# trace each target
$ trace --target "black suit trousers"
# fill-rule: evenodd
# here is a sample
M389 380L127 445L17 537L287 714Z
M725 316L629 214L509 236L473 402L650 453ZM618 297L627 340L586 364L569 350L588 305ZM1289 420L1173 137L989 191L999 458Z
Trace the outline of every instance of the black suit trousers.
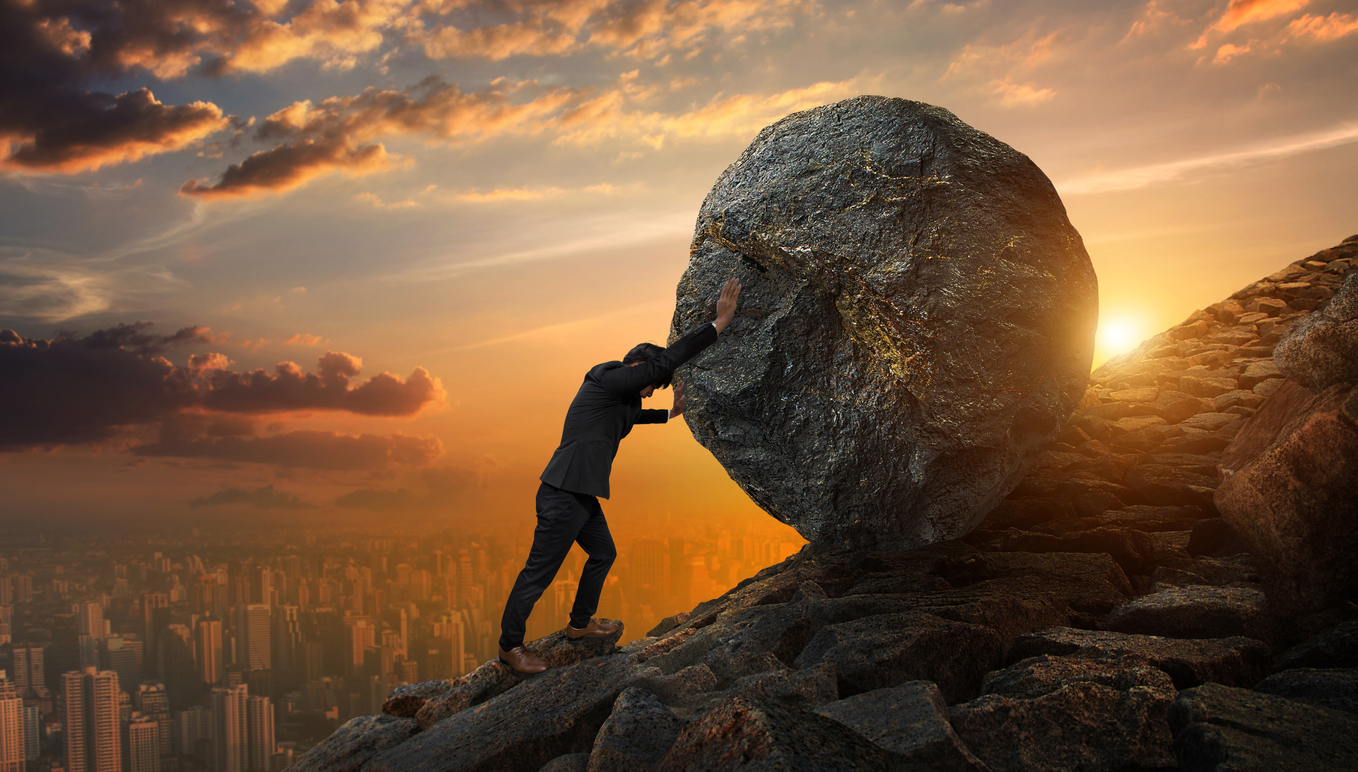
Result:
M557 574L573 543L578 543L589 557L582 572L570 617L570 624L579 629L584 628L596 611L604 582L616 556L616 549L598 499L594 496L565 491L543 482L536 495L537 522L530 554L509 595L502 619L499 647L506 651L523 644L527 619L537 601Z

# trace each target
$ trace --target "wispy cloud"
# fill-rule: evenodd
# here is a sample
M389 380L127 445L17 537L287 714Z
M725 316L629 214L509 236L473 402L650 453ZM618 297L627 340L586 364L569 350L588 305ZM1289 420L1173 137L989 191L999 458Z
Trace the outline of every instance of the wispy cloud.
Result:
M454 195L456 201L476 203L490 203L524 201L533 201L579 195L596 195L613 196L637 190L639 185L617 186L604 183L579 188L535 187L503 188L486 191L470 191Z
M507 335L446 349L452 351L463 351L491 347L526 340L557 335L589 328L602 322L621 317L628 317L651 313L671 307L671 303L662 301L631 306L608 313L534 328Z
M1094 174L1054 183L1061 195L1092 194L1133 189L1175 181L1196 173L1262 162L1358 142L1358 124L1346 124L1330 130L1281 138L1265 144L1254 145L1234 150L1175 161Z

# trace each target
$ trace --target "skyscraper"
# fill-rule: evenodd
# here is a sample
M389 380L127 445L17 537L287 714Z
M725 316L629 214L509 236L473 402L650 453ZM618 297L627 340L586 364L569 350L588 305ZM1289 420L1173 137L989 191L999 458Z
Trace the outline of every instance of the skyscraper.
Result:
M93 667L88 667L83 670L63 673L62 684L65 701L65 721L67 768L69 772L121 772L121 747L119 725L119 694L117 674L111 671L100 671Z
M111 670L118 674L120 690L130 695L136 694L143 677L143 642L135 637L109 636L104 640L101 655L101 663L104 669Z
M269 772L271 759L276 750L274 719L274 709L270 698L259 696L251 696L247 701L248 768L254 772Z
M41 646L26 641L13 645L12 650L12 660L13 668L12 679L13 685L19 697L35 702L47 710L51 711L51 697L45 684L44 651Z
M185 625L173 624L162 629L159 635L160 641L157 648L158 658L158 669L163 679L172 710L181 710L189 706L201 692L200 686L202 682L195 671L192 633Z
M196 660L201 681L212 686L221 682L224 675L224 665L222 647L222 626L220 620L208 617L198 621L195 633L195 642Z
M211 705L213 713L213 742L212 769L216 772L244 772L248 740L246 708L248 696L248 688L242 684L231 688L216 688L211 691Z
M31 603L33 599L32 575L26 573L14 576L14 601L16 604L21 603Z
M0 671L0 772L25 772L25 755L23 702L12 682L7 679L6 671Z
M270 617L270 606L262 604L249 604L239 608L237 613L238 661L252 670L271 668Z
M159 726L159 756L166 757L173 755L172 742L172 721L169 698L165 685L158 683L144 683L139 686L137 705L140 712L148 718L156 721Z
M192 756L206 763L211 757L211 742L213 729L212 710L210 706L197 705L188 709L176 711L173 724L175 753L180 756Z
M276 669L286 671L293 671L297 669L298 648L302 642L298 606L281 605L274 608L274 621L272 666Z
M148 716L134 713L131 719L125 724L124 743L125 747L124 764L124 772L160 772L160 734L161 728L158 721Z
M345 619L347 651L347 664L351 674L356 673L364 663L364 653L367 648L376 644L376 631L372 621L364 617Z
M91 601L78 603L76 608L78 633L82 635L88 635L97 640L102 640L105 636L105 624L102 604Z

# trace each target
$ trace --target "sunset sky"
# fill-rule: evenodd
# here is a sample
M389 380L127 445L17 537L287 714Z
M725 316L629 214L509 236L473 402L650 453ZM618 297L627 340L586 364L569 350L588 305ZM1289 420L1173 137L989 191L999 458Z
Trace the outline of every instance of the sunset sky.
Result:
M1358 232L1358 11L1351 0L986 1L642 0L0 0L0 330L0 399L0 523L151 519L184 524L266 514L273 522L334 517L492 518L528 532L536 479L560 436L560 422L585 370L645 339L664 343L698 207L714 180L763 127L788 113L866 93L937 104L1031 157L1055 183L1099 273L1102 329L1146 337L1287 263ZM764 518L682 425L638 427L621 447L607 511L616 531L645 532L651 511L698 517ZM647 406L669 407L666 391Z

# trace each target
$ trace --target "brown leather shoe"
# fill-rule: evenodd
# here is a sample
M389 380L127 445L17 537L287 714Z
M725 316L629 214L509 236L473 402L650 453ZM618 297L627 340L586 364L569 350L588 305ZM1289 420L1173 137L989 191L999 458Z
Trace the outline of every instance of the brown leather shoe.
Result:
M584 629L576 629L568 623L565 632L568 639L577 640L588 637L593 638L607 637L619 629L619 625L602 623L592 617Z
M498 650L499 659L516 671L526 674L536 674L548 669L548 665L542 658L527 650L524 646L520 645L507 652L502 649Z

